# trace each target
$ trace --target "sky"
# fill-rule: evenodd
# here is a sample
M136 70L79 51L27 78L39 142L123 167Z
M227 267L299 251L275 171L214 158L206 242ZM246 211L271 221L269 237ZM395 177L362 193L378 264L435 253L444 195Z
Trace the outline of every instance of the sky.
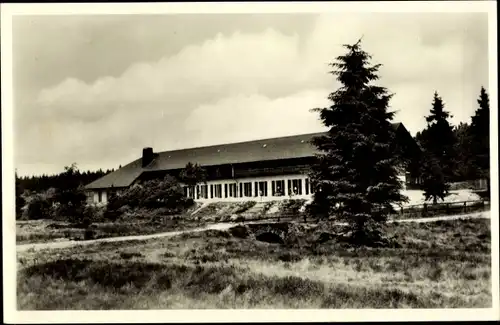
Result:
M26 16L13 18L14 144L15 165L19 175L58 173L75 161L81 170L116 168L140 157L144 146L158 151L314 132L324 130L317 113L311 112L312 108L329 106L327 96L339 86L327 65L346 51L341 44L353 44L362 36L362 48L371 54L373 64L382 64L377 83L392 92L391 109L397 111L394 122L403 122L412 135L425 127L434 92L438 91L452 115L451 123L469 122L476 108L481 85L488 89L488 19L486 13L330 13L326 14L211 14Z

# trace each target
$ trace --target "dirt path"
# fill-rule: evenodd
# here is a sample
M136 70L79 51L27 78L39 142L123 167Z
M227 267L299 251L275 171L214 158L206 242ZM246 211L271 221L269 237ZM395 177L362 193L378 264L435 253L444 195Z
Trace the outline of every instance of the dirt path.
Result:
M80 241L65 241L44 243L26 244L17 245L16 247L17 253L29 250L52 249L75 247L94 244L96 243L129 241L140 240L144 240L157 238L170 237L186 233L192 233L210 230L226 230L237 225L246 224L277 222L276 221L272 221L260 220L262 221L257 221L238 223L220 223L197 228L146 235L140 235L117 237L103 238L94 240ZM446 216L427 218L393 220L388 221L390 222L416 222L420 223L425 222L433 222L443 220L456 220L463 219L490 218L490 210L477 213L462 215Z

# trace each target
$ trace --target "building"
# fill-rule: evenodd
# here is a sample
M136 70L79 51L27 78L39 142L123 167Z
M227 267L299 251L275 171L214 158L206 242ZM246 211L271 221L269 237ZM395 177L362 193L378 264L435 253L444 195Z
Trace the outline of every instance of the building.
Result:
M200 164L207 172L207 182L192 188L185 187L185 195L197 201L211 201L275 200L287 198L310 198L312 189L307 174L309 166L314 163L317 150L311 143L312 138L323 133L313 133L252 141L185 149L155 153L152 148L143 148L142 157L86 186L89 202L106 204L110 193L117 193L136 183L156 178L163 178L168 174L176 177L188 162ZM397 145L409 160L418 152L418 146L401 122L392 125L396 132ZM400 177L409 185L414 179L403 169Z

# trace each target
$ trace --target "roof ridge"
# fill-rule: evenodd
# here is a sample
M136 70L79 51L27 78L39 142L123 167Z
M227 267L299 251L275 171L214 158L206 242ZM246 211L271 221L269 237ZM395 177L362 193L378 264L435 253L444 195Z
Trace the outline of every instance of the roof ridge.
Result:
M179 149L168 150L157 152L155 153L159 154L177 151L181 151L199 149L212 148L216 147L232 145L250 143L254 142L269 141L280 139L284 139L289 138L305 136L311 136L317 134L322 134L328 132L326 131L322 131L320 132L316 132L300 134L284 136L275 137L271 138L265 138L252 140L248 140L235 142L229 142L210 145L202 146L190 147Z

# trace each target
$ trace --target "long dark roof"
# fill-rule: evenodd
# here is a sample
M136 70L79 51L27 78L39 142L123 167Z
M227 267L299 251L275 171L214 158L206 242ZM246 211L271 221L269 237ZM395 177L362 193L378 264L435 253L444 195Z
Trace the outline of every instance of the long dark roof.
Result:
M150 171L171 170L184 168L188 162L196 163L202 166L209 166L274 160L296 158L310 157L317 153L317 149L310 143L313 137L324 134L324 132L306 134L250 141L185 149L160 152L152 162L146 167L142 167L142 157L119 169L87 185L86 189L93 189L115 187L126 187L130 185L144 172ZM402 123L396 123L392 125L396 130Z

